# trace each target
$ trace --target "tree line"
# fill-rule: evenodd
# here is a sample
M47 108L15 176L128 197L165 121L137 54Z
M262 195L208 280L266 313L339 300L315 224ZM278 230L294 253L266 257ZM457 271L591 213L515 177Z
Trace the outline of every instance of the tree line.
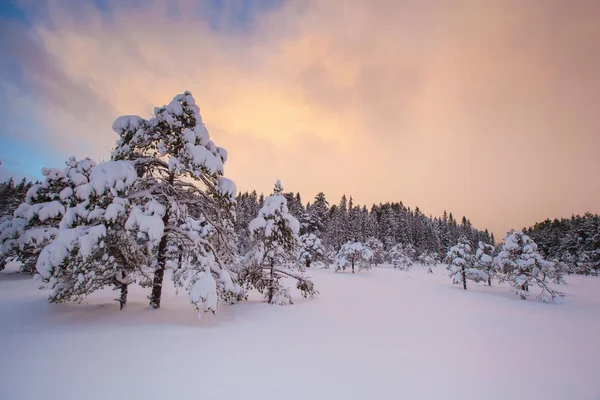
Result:
M547 219L522 230L537 243L540 252L544 257L561 261L569 267L569 273L575 273L588 275L600 272L600 217L596 214L586 213L582 215L574 215L570 218L564 218L551 220Z
M487 229L483 231L474 228L469 220L463 216L460 222L455 219L452 213L445 212L439 217L426 216L417 206L414 210L404 206L402 202L374 204L369 208L354 204L352 197L343 196L337 204L330 205L323 192L317 194L313 201L304 205L300 193L287 192L283 194L287 201L290 214L300 221L300 236L308 233L316 235L321 240L324 247L337 251L347 242L359 242L363 243L372 238L379 240L387 252L398 244L413 247L415 259L424 253L436 253L443 258L449 249L462 237L466 237L474 243L481 242L495 244L494 235L489 233ZM256 214L264 202L264 195L253 192L239 193L236 199L236 221L235 226L238 248L241 254L245 254L251 245L248 229L248 223Z

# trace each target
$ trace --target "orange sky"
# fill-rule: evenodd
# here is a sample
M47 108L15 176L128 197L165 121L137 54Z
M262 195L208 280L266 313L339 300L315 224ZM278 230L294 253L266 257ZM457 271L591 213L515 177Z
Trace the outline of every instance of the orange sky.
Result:
M109 127L119 114L150 116L154 106L163 105L181 91L192 90L214 142L230 151L225 173L243 190L270 191L276 178L281 179L286 190L302 192L305 202L322 190L333 204L344 193L352 195L358 204L399 200L428 214L439 215L446 208L460 218L464 214L479 228L488 228L500 236L510 228L518 228L548 217L600 211L600 22L600 2L547 0L397 1L290 1L259 17L251 30L220 32L186 13L188 0L179 1L182 18L170 18L162 1L141 10L110 1L119 11L108 21L98 10L79 4L77 15L57 0L49 3L50 23L34 25L32 30L45 57L52 60L53 74L66 78L64 84L42 67L30 66L24 77L39 89L34 95L16 100L25 107L36 106L36 117L49 131L43 135L61 139L59 145L75 155L107 159L116 137ZM5 91L18 90L5 83Z

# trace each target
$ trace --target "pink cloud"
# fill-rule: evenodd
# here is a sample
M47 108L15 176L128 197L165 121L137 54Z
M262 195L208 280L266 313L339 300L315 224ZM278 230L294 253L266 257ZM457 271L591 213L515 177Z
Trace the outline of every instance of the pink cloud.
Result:
M74 14L56 2L49 3L52 24L34 27L43 55L52 61L52 67L25 70L30 81L37 82L42 96L30 99L39 111L37 116L61 142L97 157L106 157L116 137L109 129L113 119L124 112L149 116L154 108L185 89L193 92L215 141L229 150L231 156L225 171L243 189L269 191L274 178L281 178L287 189L302 192L306 200L323 189L333 203L343 193L352 194L358 203L398 201L435 215L448 208L459 216L468 215L476 226L492 228L497 234L551 216L565 216L586 211L599 212L600 136L597 132L600 98L599 3L474 1L380 1L340 4L320 1L292 2L262 16L252 31L225 34L214 31L207 23L190 16L191 2L179 1L180 19L168 18L163 1L142 9L111 4L116 11L110 21L90 6ZM48 81L54 74L67 79L66 83Z

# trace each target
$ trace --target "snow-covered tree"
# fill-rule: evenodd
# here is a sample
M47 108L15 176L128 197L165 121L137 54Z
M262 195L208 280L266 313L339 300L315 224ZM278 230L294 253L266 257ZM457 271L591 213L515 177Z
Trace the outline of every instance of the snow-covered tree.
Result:
M42 183L35 185L28 191L25 201L14 213L14 218L3 225L2 234L2 256L12 255L19 260L27 271L36 270L42 286L52 290L49 298L50 302L80 301L94 291L109 286L120 290L119 302L122 308L126 301L128 285L138 279L142 267L150 263L149 251L125 230L128 207L127 193L138 177L132 163L121 161L110 161L97 165L90 159L77 160L71 157L63 170L45 168L42 172L46 178Z
M404 245L400 243L394 246L389 250L388 255L393 266L401 270L409 270L413 264L412 259L410 256L412 248L408 245Z
M477 269L473 267L474 259L470 242L463 235L455 246L451 247L446 256L445 261L448 265L447 270L454 284L461 284L466 291L467 289L467 280L469 279L477 282L487 279L487 276Z
M386 254L383 242L378 239L374 237L368 237L364 245L373 251L373 256L371 259L371 264L375 265L384 264Z
M543 259L534 241L520 230L512 230L505 235L504 240L500 247L500 251L494 260L501 282L508 282L515 293L524 300L529 294L530 285L537 284L542 290L539 300L543 302L556 302L563 294L550 287L547 282L547 278L552 279L557 272L552 263Z
M331 206L329 222L327 229L327 239L326 241L328 245L332 245L338 250L344 243L352 239L348 222L348 205L346 196L343 195L338 205Z
M326 231L329 221L329 205L323 192L319 192L315 197L314 201L310 207L307 207L307 231L310 233L315 233L318 237L322 239L325 237Z
M27 191L33 186L33 182L27 182L25 178L16 185L12 177L7 181L0 184L0 222L7 220L12 219L14 212L20 204L24 201Z
M192 304L200 311L216 311L220 301L233 301L243 298L244 294L231 267L235 261L235 245L234 222L236 187L232 181L224 177L224 164L227 160L227 150L216 146L210 138L192 94L186 92L175 97L168 105L155 109L153 118L146 120L138 116L121 116L113 123L113 130L121 136L112 155L113 160L132 162L139 176L129 196L132 205L126 227L141 240L145 242L155 259L150 305L154 308L160 308L164 271L172 267L174 284L188 290Z
M61 198L65 205L63 216L55 238L42 249L37 261L36 268L43 286L53 290L49 298L50 302L80 301L93 292L109 285L120 291L119 302L122 309L127 300L128 284L141 279L143 269L151 264L151 255L146 246L138 241L126 228L130 207L127 197L129 191L138 178L133 164L126 161L109 161L92 167L87 177L83 174L77 177L74 189L63 191Z
M373 257L373 252L370 248L359 242L347 242L341 247L336 256L334 263L336 267L336 272L342 270L346 270L346 268L351 267L353 273L355 273L355 269L361 270L363 269L368 270L371 268L369 260Z
M494 267L493 258L494 257L495 247L489 244L480 241L475 256L474 267L479 270L487 276L487 280L488 286L491 286L491 279L494 271Z
M307 267L305 268L310 268L312 263L322 261L325 255L325 250L320 239L316 235L312 233L306 233L300 237L299 261Z
M424 252L419 255L418 260L421 264L427 267L436 266L439 262L439 256L437 252L425 250Z
M327 269L333 264L335 263L336 255L337 257L337 252L334 247L331 245L327 247L324 258L324 268Z
M594 274L598 274L596 272L595 264L589 252L581 251L577 260L575 264L577 272L586 276Z
M77 206L78 201L74 196L74 189L81 184L88 183L90 171L96 164L89 158L77 161L73 156L67 161L65 169L47 168L42 169L42 174L45 178L43 182L32 186L28 191L24 201L15 211L12 219L7 220L0 224L0 270L4 268L5 263L9 259L20 261L22 271L33 274L39 255L43 248L55 238L62 220L68 208Z
M264 295L268 303L282 305L293 304L288 288L283 285L282 278L291 278L296 280L296 286L301 292L304 297L311 297L317 293L311 280L304 276L302 267L297 260L297 254L300 244L298 233L300 228L298 220L289 213L286 198L282 195L283 189L279 180L277 181L272 195L265 199L257 217L250 222L249 228L253 246L246 256L242 276L245 282L250 286L255 288Z
M553 265L553 269L550 272L550 277L553 283L558 284L566 284L564 277L565 274L569 274L571 271L571 267L567 264L557 259L555 259L550 261ZM548 270L544 273L548 274Z

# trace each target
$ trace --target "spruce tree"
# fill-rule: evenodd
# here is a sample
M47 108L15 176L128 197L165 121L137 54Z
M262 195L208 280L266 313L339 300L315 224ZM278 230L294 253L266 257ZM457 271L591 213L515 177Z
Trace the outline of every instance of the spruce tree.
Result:
M298 263L297 254L300 244L298 234L300 226L298 220L289 213L286 198L282 195L283 189L279 180L275 184L273 195L265 199L257 217L250 222L249 228L253 245L245 257L242 278L248 287L256 288L260 293L264 294L268 303L282 305L293 304L288 288L283 285L282 278L286 277L296 279L296 286L301 292L304 297L311 297L317 293L311 280L304 276L302 266Z
M28 190L24 200L15 211L12 219L7 220L0 224L0 269L3 269L7 260L11 259L21 262L21 271L34 275L39 255L44 247L53 241L57 234L60 226L66 224L77 215L73 210L67 213L67 209L76 207L79 203L75 193L77 186L88 183L91 170L96 164L90 159L77 160L72 156L67 162L65 169L49 168L43 168L41 174L45 177L44 181L33 186ZM63 223L63 217L67 217Z
M402 270L407 271L412 267L413 263L411 255L412 251L412 246L399 243L397 244L389 250L388 255L393 266L398 269Z
M227 160L227 150L215 145L210 138L192 94L186 92L175 97L168 105L155 109L153 118L146 120L137 116L124 116L117 119L113 125L113 130L121 136L112 155L113 160L125 160L133 163L139 177L130 195L132 210L128 222L128 228L147 244L155 258L150 306L154 308L160 308L164 273L167 268L173 268L173 280L176 286L187 288L192 303L198 310L215 312L220 301L233 301L243 298L244 294L231 267L235 260L235 245L234 222L236 187L232 181L224 177L224 164Z
M512 230L505 235L498 254L494 260L501 282L508 282L514 291L521 299L525 299L529 294L531 285L536 284L542 289L539 300L547 303L552 302L556 302L564 295L548 285L547 279L555 278L556 274L560 273L551 262L544 260L539 252L536 244L532 239L521 231L517 230Z
M365 246L369 248L374 253L371 259L371 263L374 265L384 264L386 254L383 243L375 237L370 237L365 241Z
M458 284L462 285L464 290L467 290L467 280L470 276L468 274L472 268L473 264L472 248L469 240L464 237L461 237L458 243L449 250L444 261L448 264L447 270L454 284Z
M495 247L489 244L480 241L476 252L475 257L474 267L481 271L481 272L487 276L487 280L488 286L491 286L491 279L494 271L494 267L493 258L494 257Z
M322 244L322 241L315 234L311 233L306 233L300 237L299 256L299 262L305 265L309 269L314 262L320 262L324 259L325 253L325 249Z

